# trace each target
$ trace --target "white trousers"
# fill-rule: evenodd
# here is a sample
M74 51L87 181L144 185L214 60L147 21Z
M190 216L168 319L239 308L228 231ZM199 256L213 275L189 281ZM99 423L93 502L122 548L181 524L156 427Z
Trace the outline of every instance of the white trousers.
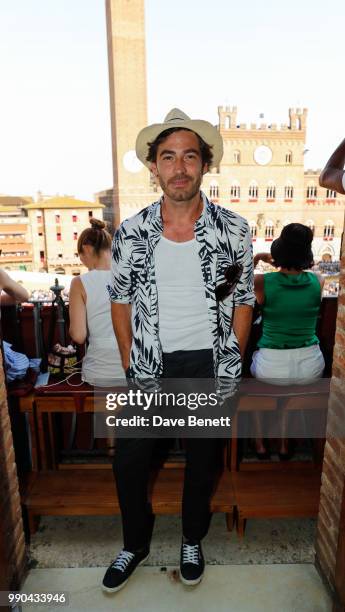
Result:
M318 344L310 346L292 349L277 349L261 348L254 352L250 369L252 375L256 378L268 383L280 385L299 384L309 384L314 380L322 376L325 366L324 358Z

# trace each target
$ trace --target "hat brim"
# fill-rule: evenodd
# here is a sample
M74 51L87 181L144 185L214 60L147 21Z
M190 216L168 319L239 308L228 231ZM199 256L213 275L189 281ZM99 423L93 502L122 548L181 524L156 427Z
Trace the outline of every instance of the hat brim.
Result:
M184 120L180 119L160 124L154 124L143 129L139 133L136 142L136 154L139 159L147 168L151 169L151 162L146 160L149 149L148 143L152 142L163 132L168 129L175 128L180 128L193 131L201 137L211 148L213 157L211 166L214 167L218 166L223 156L223 141L218 129L208 122L203 120Z

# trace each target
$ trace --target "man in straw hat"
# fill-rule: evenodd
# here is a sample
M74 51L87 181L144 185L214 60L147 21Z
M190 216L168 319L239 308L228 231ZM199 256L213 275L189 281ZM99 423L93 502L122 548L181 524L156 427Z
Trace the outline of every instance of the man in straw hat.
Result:
M169 112L163 123L144 128L136 139L136 155L155 176L164 192L160 199L120 225L113 242L113 283L109 288L114 328L127 376L142 378L235 378L241 375L241 363L251 326L252 308L254 304L252 250L250 231L247 221L238 215L209 201L200 188L203 176L209 169L219 166L223 153L223 144L219 130L206 121L191 119L176 107ZM103 582L104 589L114 592L122 588L136 567L148 557L153 523L152 511L146 502L150 461L154 444L154 439L119 439L113 465L123 522L124 548L107 570ZM209 504L219 460L219 440L212 438L186 439L186 465L182 507L183 538L181 547L180 578L185 585L199 584L204 571L204 561L200 541L207 533L210 521Z

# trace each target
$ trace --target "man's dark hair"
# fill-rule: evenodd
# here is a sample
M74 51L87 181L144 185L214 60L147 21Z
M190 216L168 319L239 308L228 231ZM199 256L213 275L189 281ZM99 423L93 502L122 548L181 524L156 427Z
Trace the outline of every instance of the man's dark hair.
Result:
M271 248L271 253L275 267L282 267L287 269L304 270L312 267L313 263L313 255L311 247L313 236L313 232L309 227L299 223L291 223L284 227L279 238L272 243Z
M162 143L173 133L179 131L189 131L195 134L198 140L201 154L202 163L203 167L206 163L209 169L212 163L213 157L212 150L212 146L208 145L197 133L192 130L187 129L182 127L177 127L175 128L170 128L162 132L158 135L154 141L147 143L149 148L148 153L146 160L150 162L156 162L158 146Z

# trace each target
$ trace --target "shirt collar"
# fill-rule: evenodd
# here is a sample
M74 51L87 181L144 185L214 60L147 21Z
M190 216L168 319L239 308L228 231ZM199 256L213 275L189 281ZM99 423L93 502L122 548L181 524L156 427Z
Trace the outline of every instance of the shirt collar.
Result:
M200 190L200 194L203 202L203 207L202 212L200 216L196 221L195 226L195 230L205 226L210 227L212 226L212 203L208 199L204 192ZM151 216L151 222L154 229L159 233L163 233L163 226L161 212L161 207L163 200L163 194L160 199L152 205Z

